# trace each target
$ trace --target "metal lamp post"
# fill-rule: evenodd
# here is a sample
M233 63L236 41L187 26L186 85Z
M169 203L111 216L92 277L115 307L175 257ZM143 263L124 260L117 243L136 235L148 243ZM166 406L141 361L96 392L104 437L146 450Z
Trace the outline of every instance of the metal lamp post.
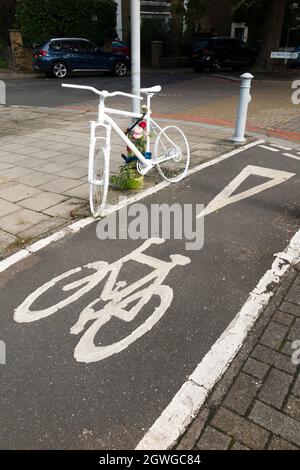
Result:
M140 72L140 13L140 0L131 0L131 66L132 88L132 94L140 96L141 79ZM140 113L140 100L136 99L132 99L132 111L135 113Z

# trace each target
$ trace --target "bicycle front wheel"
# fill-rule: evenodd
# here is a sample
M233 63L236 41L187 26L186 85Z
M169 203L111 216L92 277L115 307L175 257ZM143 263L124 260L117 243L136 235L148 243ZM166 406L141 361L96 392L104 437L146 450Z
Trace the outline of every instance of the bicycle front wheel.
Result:
M109 182L109 171L108 167L109 163L109 149L107 146L100 149L95 147L92 161L91 163L92 167L90 171L89 186L89 190L90 208L92 213L94 217L98 217L103 215L107 197Z
M161 130L156 139L154 153L154 157L157 162L157 167L162 178L170 182L177 182L186 176L188 170L190 159L190 152L188 142L185 135L182 130L175 126L168 126Z

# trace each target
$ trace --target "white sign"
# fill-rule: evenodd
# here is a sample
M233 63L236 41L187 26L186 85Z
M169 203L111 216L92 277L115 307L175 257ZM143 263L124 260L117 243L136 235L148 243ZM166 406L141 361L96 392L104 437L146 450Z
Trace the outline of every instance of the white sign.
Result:
M297 52L284 52L278 51L280 52L271 52L271 58L276 59L297 59L299 53Z

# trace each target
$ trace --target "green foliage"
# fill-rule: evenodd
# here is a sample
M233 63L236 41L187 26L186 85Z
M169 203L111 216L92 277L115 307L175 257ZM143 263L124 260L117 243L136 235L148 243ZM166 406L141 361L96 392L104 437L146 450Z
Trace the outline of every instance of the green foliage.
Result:
M0 69L7 68L7 64L8 65L6 61L5 60L0 58Z
M237 22L245 22L249 28L249 39L250 44L255 45L261 40L264 28L266 27L265 23L265 11L267 4L267 0L235 0L234 5L234 14L233 19ZM282 32L281 45L282 46L290 45L299 45L300 39L300 21L299 23L300 8L294 0L287 0L285 19Z
M207 10L208 4L207 0L188 0L186 6L185 18L185 22L186 28L183 37L183 42L184 44L183 49L185 53L190 50L193 45L198 38L196 31L196 23L205 15Z
M116 25L116 5L114 0L23 0L17 4L17 10L16 17L21 29L24 43L26 45L30 45L35 43L40 44L52 37L84 37L102 45L105 39L112 36Z
M146 18L148 17L142 19L141 30L141 55L144 57L151 57L151 41L157 40L159 41L163 41L163 55L168 56L172 49L172 42L168 28L163 19L159 18Z
M0 40L6 45L10 44L9 43L9 38L8 29L14 27L15 25L15 18L16 0L1 0L0 2L1 6L0 21Z
M258 41L261 39L264 25L264 20L265 0L236 0L234 10L234 21L239 22L244 22L248 25L249 31L249 41L250 45L256 46Z
M143 176L138 173L136 169L136 162L132 162L127 164L120 166L120 171L119 175L112 175L110 178L110 183L117 187L118 189L125 190L137 190L142 189L143 185Z

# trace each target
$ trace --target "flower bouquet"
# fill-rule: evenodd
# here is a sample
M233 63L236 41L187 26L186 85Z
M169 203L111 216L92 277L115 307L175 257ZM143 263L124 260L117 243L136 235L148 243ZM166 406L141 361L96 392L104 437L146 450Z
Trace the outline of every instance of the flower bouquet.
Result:
M119 175L113 175L111 178L111 183L118 187L119 189L123 189L138 190L143 188L144 179L143 175L139 174L136 168L137 157L133 153L129 147L127 147L127 155L122 154L122 157L126 164L120 166L120 171ZM126 130L125 134L126 133L129 139L144 156L146 153L147 137L146 124L147 123L143 120L136 122L131 128Z

